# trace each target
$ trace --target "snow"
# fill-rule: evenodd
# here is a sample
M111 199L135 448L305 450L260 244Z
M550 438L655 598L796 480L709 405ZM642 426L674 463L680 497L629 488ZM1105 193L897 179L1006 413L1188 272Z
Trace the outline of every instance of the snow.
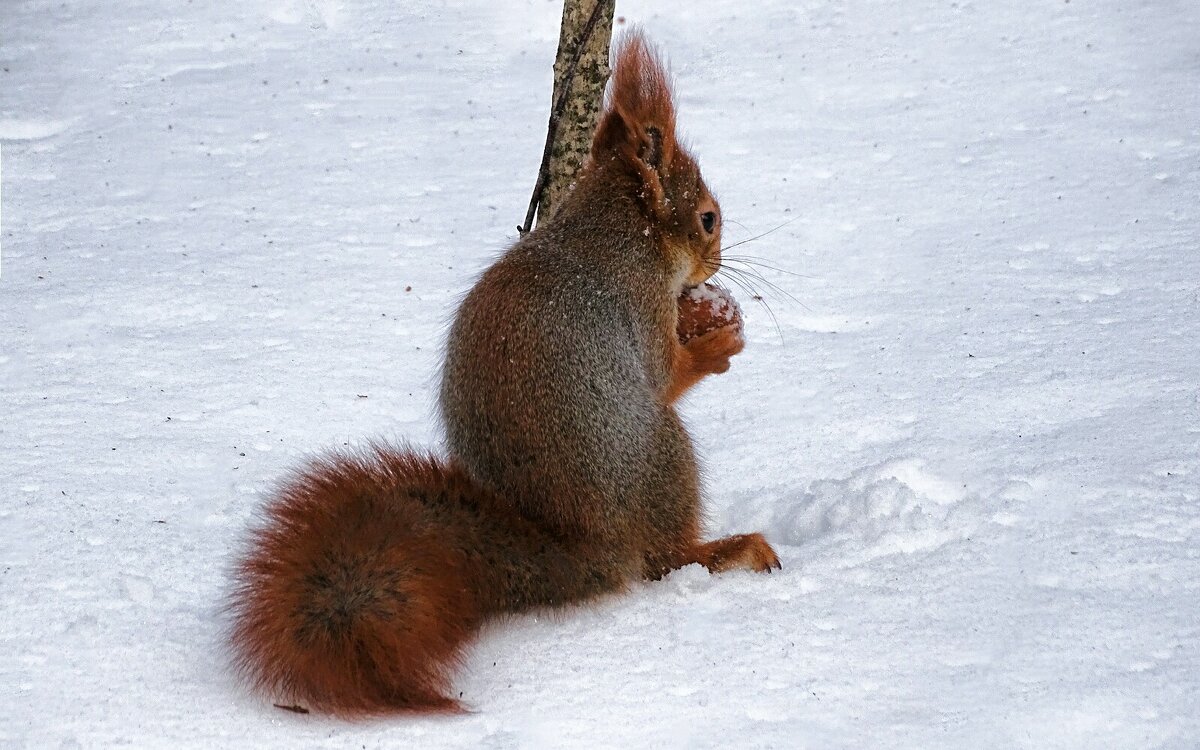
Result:
M705 303L710 306L714 318L731 319L740 314L740 306L729 290L712 284L705 283L686 289L683 295L695 303Z
M617 14L643 24L674 61L682 127L721 201L727 245L800 218L740 250L801 276L760 270L797 302L761 284L773 316L741 294L748 345L728 373L700 385L684 408L706 462L713 534L760 530L777 546L785 569L769 576L684 569L623 597L552 617L501 622L485 632L455 684L474 714L355 723L284 713L235 683L226 669L220 606L239 541L265 491L305 454L378 436L435 444L434 380L446 322L472 280L516 235L542 149L559 6L545 0L426 2L71 3L13 0L0 21L0 143L3 147L3 276L0 280L0 653L0 745L7 747L871 747L1190 748L1200 743L1200 208L1200 6L1186 0L815 2L705 0L680 11L646 0L622 2Z

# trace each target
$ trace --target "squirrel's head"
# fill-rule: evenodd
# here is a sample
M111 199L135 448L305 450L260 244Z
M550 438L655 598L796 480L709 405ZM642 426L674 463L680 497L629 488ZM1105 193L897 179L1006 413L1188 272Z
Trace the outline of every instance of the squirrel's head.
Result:
M592 141L591 158L597 164L615 164L632 179L634 200L646 218L648 233L654 237L684 286L697 285L713 274L720 265L721 215L719 205L702 178L696 161L676 139L675 110L668 76L660 59L638 30L632 30L618 42L605 107Z

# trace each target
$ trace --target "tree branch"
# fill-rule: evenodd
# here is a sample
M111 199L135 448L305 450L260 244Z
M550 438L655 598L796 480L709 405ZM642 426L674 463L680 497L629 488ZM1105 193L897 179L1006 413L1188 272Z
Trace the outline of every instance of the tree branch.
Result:
M519 234L523 236L532 230L535 215L539 216L545 191L550 179L552 153L560 122L571 92L571 86L578 65L600 17L607 7L610 11L615 5L615 0L597 0L587 20L562 79L559 94L552 107L549 119L546 139L538 175L529 204L523 225L517 227Z

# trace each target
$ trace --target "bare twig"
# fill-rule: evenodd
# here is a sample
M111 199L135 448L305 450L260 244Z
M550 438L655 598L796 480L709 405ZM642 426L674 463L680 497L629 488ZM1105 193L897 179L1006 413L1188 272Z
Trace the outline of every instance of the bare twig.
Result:
M274 703L274 707L294 713L303 714L308 714L309 710L303 706L297 705L289 705Z

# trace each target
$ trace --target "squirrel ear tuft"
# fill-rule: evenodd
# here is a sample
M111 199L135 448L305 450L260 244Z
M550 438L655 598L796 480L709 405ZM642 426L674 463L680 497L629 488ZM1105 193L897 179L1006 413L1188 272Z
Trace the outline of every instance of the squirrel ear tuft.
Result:
M655 126L651 125L646 127L646 133L649 142L642 149L638 156L646 163L657 171L662 167L663 161L663 137L662 132Z
M662 177L669 171L677 149L675 131L675 109L668 76L660 57L636 27L627 33L617 42L605 109L594 136L591 151L593 159L601 161L607 156L615 155L630 163L643 177L653 192L661 194Z

